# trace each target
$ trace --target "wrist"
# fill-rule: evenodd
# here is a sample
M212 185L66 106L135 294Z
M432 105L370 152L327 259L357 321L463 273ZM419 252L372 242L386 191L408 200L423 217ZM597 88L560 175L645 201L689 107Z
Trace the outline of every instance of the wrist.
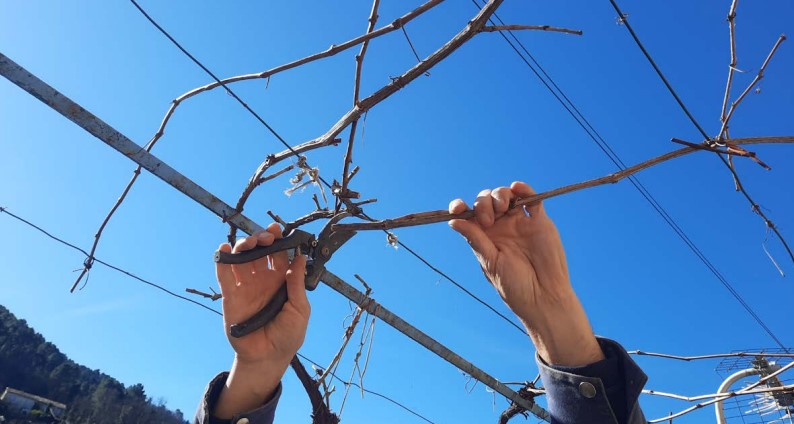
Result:
M235 358L225 385L213 412L214 416L221 419L230 419L235 415L253 410L263 405L272 398L276 391L288 364L284 364L283 361L272 361L268 360L256 361L247 361Z
M533 312L531 321L521 316L540 357L550 365L567 366L581 366L588 365L601 360L605 357L596 339L583 307L572 291L569 296L557 299L552 303L539 308Z
M232 384L236 388L248 391L260 398L264 401L272 395L282 378L288 366L289 361L274 360L248 361L236 357L230 371L229 379L227 379L227 387Z

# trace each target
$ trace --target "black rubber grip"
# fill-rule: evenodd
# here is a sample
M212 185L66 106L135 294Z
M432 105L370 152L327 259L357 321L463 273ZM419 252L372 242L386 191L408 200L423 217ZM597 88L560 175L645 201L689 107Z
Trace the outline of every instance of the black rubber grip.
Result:
M275 240L270 246L256 246L252 249L236 253L216 251L213 258L216 263L231 264L241 264L250 262L264 257L277 252L293 249L301 247L305 249L314 237L312 234L299 230L295 230L287 237Z
M271 300L263 308L250 318L243 322L238 324L234 324L230 326L230 333L232 337L239 338L249 334L263 327L275 317L282 309L288 298L286 285L284 284L279 289Z

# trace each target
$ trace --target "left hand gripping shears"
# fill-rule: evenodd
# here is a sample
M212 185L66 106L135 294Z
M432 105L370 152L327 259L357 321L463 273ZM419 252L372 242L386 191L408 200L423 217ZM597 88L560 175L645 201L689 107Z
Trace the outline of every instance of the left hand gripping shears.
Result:
M313 234L297 229L293 230L288 236L274 241L270 246L258 246L246 251L235 253L216 251L213 258L216 263L231 264L240 264L253 261L281 251L297 249L308 256L305 279L305 286L307 290L313 290L317 287L325 269L325 265L339 248L357 233L353 230L346 230L336 231L332 230L333 225L350 214L340 213L330 219L316 238ZM230 333L232 337L239 338L251 333L263 327L279 313L288 299L286 284L282 284L271 300L259 311L251 317L241 323L230 325Z

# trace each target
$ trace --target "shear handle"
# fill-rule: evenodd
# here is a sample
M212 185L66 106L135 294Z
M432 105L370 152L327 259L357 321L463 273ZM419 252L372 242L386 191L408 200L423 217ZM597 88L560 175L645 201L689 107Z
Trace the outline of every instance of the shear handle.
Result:
M230 325L230 335L235 338L239 338L251 333L263 327L275 317L282 309L288 298L286 285L283 284L264 308L248 319L241 323Z
M259 259L277 252L299 248L305 253L310 249L311 244L315 239L313 234L300 230L294 230L286 237L276 240L269 246L256 246L252 249L236 253L223 252L219 250L214 253L214 260L217 263L230 264L241 264L253 261Z

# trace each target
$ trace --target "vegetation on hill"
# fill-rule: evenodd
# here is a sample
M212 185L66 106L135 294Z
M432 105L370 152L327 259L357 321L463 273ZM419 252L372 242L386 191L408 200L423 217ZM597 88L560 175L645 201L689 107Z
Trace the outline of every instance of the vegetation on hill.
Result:
M118 424L160 423L171 424L187 424L180 410L170 411L163 401L154 401L146 395L143 385L137 384L126 387L117 380L97 370L93 370L74 362L27 325L26 321L18 319L4 307L0 305L0 391L10 387L53 400L67 405L66 421L71 423ZM9 409L1 407L0 413L13 414Z

